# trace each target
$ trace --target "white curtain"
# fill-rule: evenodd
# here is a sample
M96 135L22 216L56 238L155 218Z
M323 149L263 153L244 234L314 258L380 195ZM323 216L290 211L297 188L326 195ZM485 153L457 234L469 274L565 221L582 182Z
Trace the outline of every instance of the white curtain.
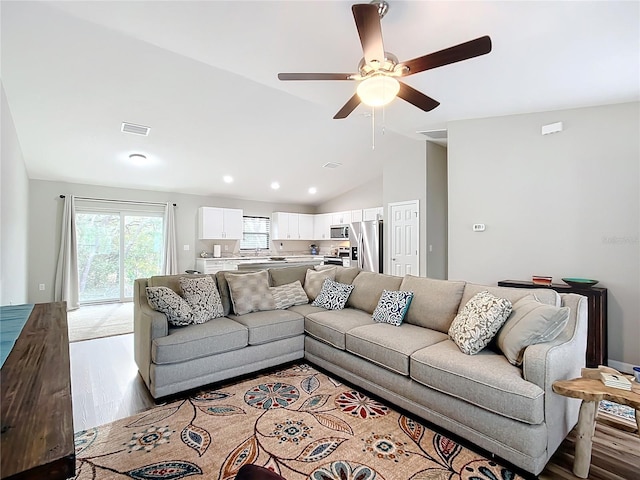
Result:
M164 224L164 242L163 265L162 273L165 275L177 274L178 272L177 252L175 219L174 207L172 203L167 203L165 207Z
M71 195L66 195L64 202L64 209L62 221L59 256L58 257L54 289L54 301L67 301L67 310L74 310L79 308L79 297L77 259L76 224L75 213L75 198Z

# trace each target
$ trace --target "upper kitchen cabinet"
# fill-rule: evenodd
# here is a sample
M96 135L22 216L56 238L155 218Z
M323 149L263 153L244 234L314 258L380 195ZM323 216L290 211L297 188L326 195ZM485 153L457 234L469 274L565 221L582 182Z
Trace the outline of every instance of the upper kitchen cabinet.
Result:
M318 214L314 215L314 240L330 240L330 227L332 224L332 213L326 213L324 214Z
M314 222L313 215L283 212L273 212L271 222L271 240L314 240Z
M237 240L242 239L243 231L243 209L233 209L214 207L200 207L198 211L199 240L210 239L230 239Z
M359 222L363 221L363 210L359 209L357 210L353 210L349 213L351 213L351 223Z
M351 215L352 215L351 211L347 211L343 212L340 212L332 213L332 225L347 225L351 223L352 221Z
M368 208L363 210L363 221L379 220L383 219L383 207L375 207L373 208Z

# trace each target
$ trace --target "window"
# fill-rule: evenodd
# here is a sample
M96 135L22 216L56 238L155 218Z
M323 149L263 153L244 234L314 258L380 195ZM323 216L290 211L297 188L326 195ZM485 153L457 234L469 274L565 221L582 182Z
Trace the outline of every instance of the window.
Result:
M270 223L270 219L267 217L263 217L243 216L243 237L240 244L241 251L242 250L269 249Z

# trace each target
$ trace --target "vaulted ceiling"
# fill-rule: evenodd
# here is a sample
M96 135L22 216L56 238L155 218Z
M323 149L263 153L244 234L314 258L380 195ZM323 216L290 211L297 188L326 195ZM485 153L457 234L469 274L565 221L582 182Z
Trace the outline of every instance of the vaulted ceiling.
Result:
M392 1L382 24L385 49L403 61L489 34L494 48L490 54L407 77L407 83L442 103L432 112L424 112L399 99L375 114L375 131L372 127L371 109L360 105L345 121L331 118L356 90L354 82L278 82L277 72L356 72L362 52L351 11L351 1L110 1L38 2L1 0L2 80L30 178L316 205L381 175L384 154L372 148L372 141L402 152L403 143L426 140L417 130L446 129L448 121L633 101L640 99L640 2L631 1L582 2ZM152 127L148 138L120 132L123 121ZM143 167L130 164L128 155L142 152L150 162ZM343 164L336 170L321 167L329 161ZM234 183L223 183L222 175L234 176ZM268 186L274 180L282 185L277 192ZM312 185L318 189L314 196L306 191Z

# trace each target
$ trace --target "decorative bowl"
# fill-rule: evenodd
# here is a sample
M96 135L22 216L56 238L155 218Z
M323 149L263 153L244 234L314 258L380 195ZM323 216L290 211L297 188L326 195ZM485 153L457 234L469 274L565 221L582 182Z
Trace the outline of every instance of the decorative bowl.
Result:
M279 256L278 256L276 257L270 257L270 260L275 261L283 261L287 258Z
M562 278L563 281L569 285L576 288L589 288L595 285L599 282L598 280L581 278Z

